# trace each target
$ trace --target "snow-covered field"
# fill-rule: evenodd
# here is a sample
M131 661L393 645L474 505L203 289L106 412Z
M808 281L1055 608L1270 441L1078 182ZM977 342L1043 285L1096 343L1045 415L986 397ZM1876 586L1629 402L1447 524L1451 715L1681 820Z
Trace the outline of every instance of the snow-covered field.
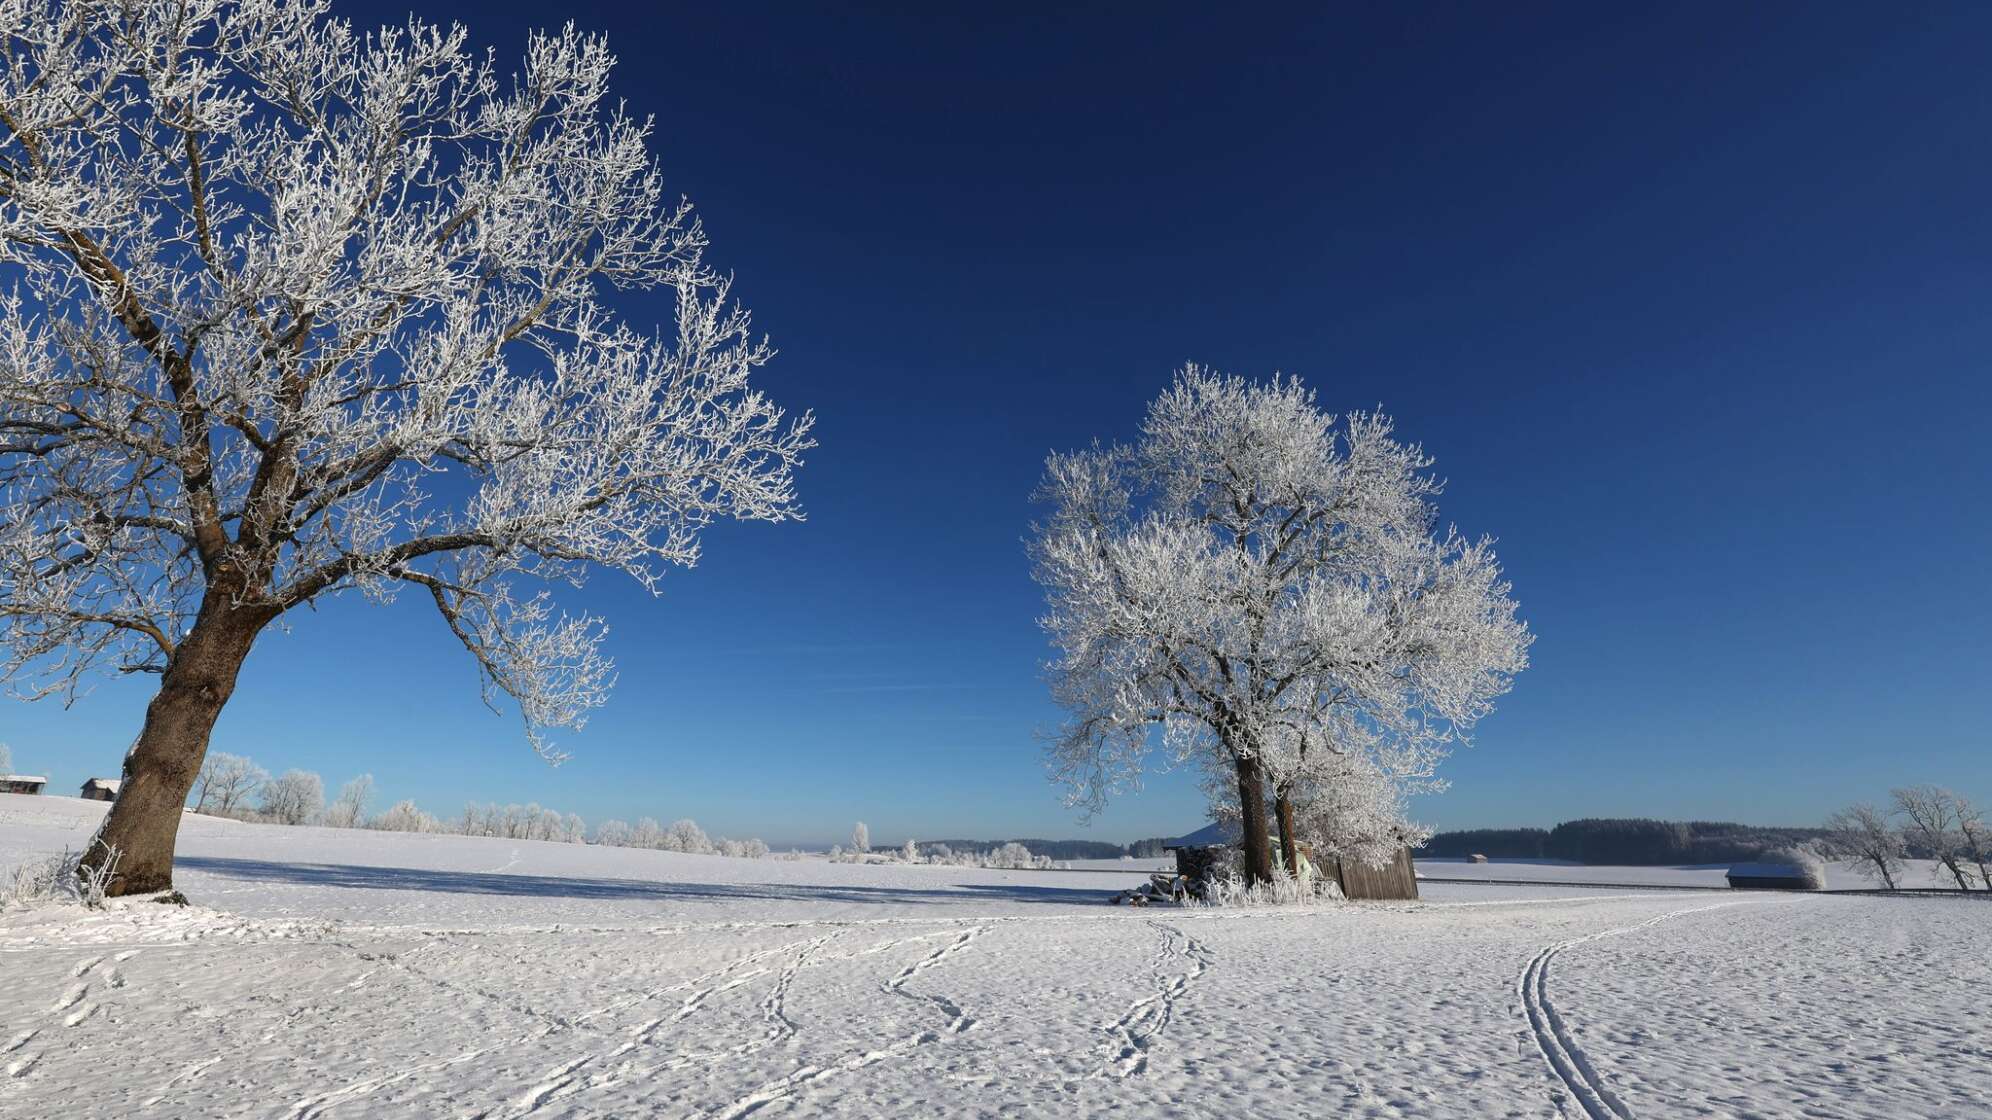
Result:
M0 912L0 1116L13 1117L961 1116L1992 1117L1992 905L1979 901L1428 884L1423 902L1255 912L1111 909L1099 901L1139 871L1020 872L740 860L526 842L266 827L190 818L182 833L180 886L200 904ZM0 798L0 864L81 844L101 807L57 798Z

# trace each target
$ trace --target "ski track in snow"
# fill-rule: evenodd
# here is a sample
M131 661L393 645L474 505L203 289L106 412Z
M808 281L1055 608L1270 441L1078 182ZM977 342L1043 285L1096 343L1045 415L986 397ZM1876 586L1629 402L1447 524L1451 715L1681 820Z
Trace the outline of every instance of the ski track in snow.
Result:
M1600 1073L1573 1036L1565 1020L1549 997L1548 984L1551 963L1558 954L1586 943L1636 932L1661 923L1691 915L1734 906L1760 904L1752 902L1726 902L1671 911L1632 925L1596 932L1550 945L1532 957L1517 982L1517 990L1532 1038L1553 1076L1589 1120L1633 1120L1633 1114ZM1557 1093L1558 1110L1563 1112L1563 1093Z
M1164 935L1154 969L1159 989L1153 994L1135 1001L1119 1019L1104 1028L1118 1042L1118 1052L1105 1063L1096 1075L1122 1081L1145 1072L1152 1047L1173 1021L1177 1004L1212 965L1213 957L1208 947L1185 931L1159 922L1149 923ZM1165 977L1163 969L1173 962L1187 964L1186 970Z
M908 992L905 985L969 947L993 926L985 924L965 929L945 945L910 965L882 985L886 992L912 1000L928 1003L948 1016L947 1024L938 1030L927 1029L897 1040L882 1048L854 1054L837 1063L821 1066L804 1066L783 1077L767 1083L704 1115L709 1120L740 1120L833 1076L854 1072L892 1059L909 1051L970 1030L976 1023L952 1000L942 995Z

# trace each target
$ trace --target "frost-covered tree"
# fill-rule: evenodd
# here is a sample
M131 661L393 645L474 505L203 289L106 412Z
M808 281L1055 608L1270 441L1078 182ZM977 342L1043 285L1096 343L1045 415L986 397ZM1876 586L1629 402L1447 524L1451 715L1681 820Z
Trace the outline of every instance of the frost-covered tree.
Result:
M579 581L592 566L625 572L653 591L666 570L698 560L702 531L717 518L780 521L797 516L791 472L809 445L810 418L789 419L749 383L772 354L705 256L706 236L686 203L668 192L649 147L651 125L609 97L607 43L573 30L531 37L516 68L469 49L466 31L414 22L364 35L329 15L327 0L192 0L171 4L0 0L6 59L0 67L0 673L28 695L74 694L86 670L159 673L159 683L95 851L122 852L111 894L168 888L179 814L242 664L261 635L287 613L348 591L377 603L410 588L434 606L482 672L488 697L510 696L535 750L556 758L546 730L579 727L612 685L599 619L561 615L536 583ZM611 303L609 290L663 294Z
M920 855L917 842L910 837L901 848L901 858L906 862L911 864L920 862Z
M712 854L714 848L706 833L694 820L681 819L672 823L663 835L661 845L665 850L693 854Z
M1983 889L1992 892L1992 829L1988 827L1982 811L1973 802L1961 795L1953 794L1957 802L1960 830L1966 852L1978 870L1979 880Z
M0 743L0 773L6 773L11 772L12 763L10 750L6 743Z
M600 845L624 847L633 846L632 839L633 831L627 823L618 819L604 820L597 828L595 842Z
M343 828L357 828L365 823L367 808L371 798L374 779L370 774L363 774L346 783L332 803L325 811L322 823L330 827Z
M1402 784L1383 773L1363 754L1328 755L1332 762L1293 788L1292 833L1308 843L1318 855L1373 868L1387 867L1403 848L1421 846L1431 830L1408 820Z
M1255 383L1188 365L1152 405L1137 443L1050 456L1038 497L1052 508L1031 542L1035 573L1049 601L1043 624L1059 654L1048 667L1052 692L1069 717L1048 745L1051 770L1090 809L1139 779L1157 727L1169 763L1196 762L1225 775L1237 790L1249 881L1271 877L1265 792L1272 782L1292 857L1291 797L1335 755L1361 754L1397 788L1429 780L1448 743L1466 733L1525 666L1530 633L1516 618L1490 544L1438 529L1433 500L1441 489L1421 448L1394 440L1389 419L1371 414L1329 415L1296 379Z
M852 837L852 849L859 853L868 853L870 849L868 826L860 820L854 827Z
M387 831L427 833L441 831L441 824L433 817L419 809L413 801L405 799L396 803L369 824L371 828Z
M265 783L262 789L260 811L266 817L277 823L289 825L301 825L311 822L323 809L323 784L319 774L298 770L291 770Z
M1831 815L1825 823L1828 846L1837 857L1855 862L1863 873L1889 890L1896 889L1904 854L1903 839L1883 811L1868 803L1858 803Z
M196 780L197 799L194 811L228 814L237 808L269 779L268 773L248 758L224 752L211 752L204 758Z
M1952 876L1960 890L1970 890L1973 873L1963 823L1966 806L1963 800L1948 790L1930 784L1891 790L1891 797L1897 812L1905 819L1904 838L1909 845L1927 853Z
M630 838L630 846L641 848L657 848L662 845L664 834L662 828L654 818L643 817L636 823Z

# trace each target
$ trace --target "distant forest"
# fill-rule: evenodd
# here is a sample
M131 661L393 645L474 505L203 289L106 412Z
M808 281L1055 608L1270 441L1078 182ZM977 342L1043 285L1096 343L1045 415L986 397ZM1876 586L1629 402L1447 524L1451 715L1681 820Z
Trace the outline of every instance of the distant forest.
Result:
M1142 839L1126 846L1098 841L1033 839L1025 838L1014 840L966 840L956 839L916 842L923 854L931 854L931 850L943 846L952 852L989 853L1011 842L1023 845L1033 854L1056 860L1116 859L1126 856L1143 859L1160 857L1165 854L1162 847L1167 838Z
M1824 829L1771 827L1707 821L1674 822L1651 819L1583 819L1557 824L1553 829L1527 828L1459 830L1434 834L1419 854L1438 857L1463 857L1478 853L1493 858L1554 859L1593 864L1622 865L1711 864L1751 860L1792 845L1821 843L1827 835Z
M1654 866L1733 863L1752 860L1801 844L1825 848L1825 829L1759 826L1728 822L1696 821L1680 822L1641 818L1588 818L1560 823L1552 829L1530 828L1474 829L1435 833L1416 855L1428 857L1464 857L1478 853L1493 859L1551 859L1602 865ZM1125 845L1085 840L1018 839L1031 853L1055 860L1151 859L1165 856L1160 836ZM948 840L918 842L924 853L942 846L953 852L989 853L1012 840ZM1912 844L1906 853L1913 858L1929 858Z

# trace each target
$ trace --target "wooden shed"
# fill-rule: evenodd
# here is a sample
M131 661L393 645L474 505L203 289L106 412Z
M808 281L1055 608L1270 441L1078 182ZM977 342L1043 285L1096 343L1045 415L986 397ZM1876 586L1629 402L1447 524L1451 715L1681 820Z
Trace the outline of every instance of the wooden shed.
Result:
M80 795L84 800L115 801L121 787L121 779L91 778L83 784Z
M1727 873L1728 885L1736 889L1815 890L1821 887L1814 877L1803 868L1795 864L1776 862L1752 862L1733 865Z
M1346 898L1377 900L1414 900L1419 897L1415 872L1410 849L1406 847L1399 849L1392 862L1382 868L1374 869L1358 864L1324 859L1324 869L1334 874Z
M7 774L0 776L0 793L31 795L39 795L47 783L46 777L26 775Z

